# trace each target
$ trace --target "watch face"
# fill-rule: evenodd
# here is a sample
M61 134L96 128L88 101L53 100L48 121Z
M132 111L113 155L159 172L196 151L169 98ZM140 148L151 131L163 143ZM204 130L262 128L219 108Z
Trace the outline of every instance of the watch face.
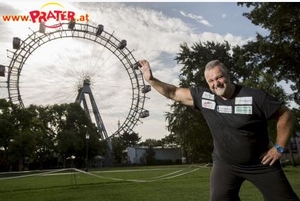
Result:
M278 153L282 154L286 151L285 150L284 148L279 146L280 145L275 145L276 148Z
M277 147L277 151L282 154L282 152L283 154L285 150L281 147Z

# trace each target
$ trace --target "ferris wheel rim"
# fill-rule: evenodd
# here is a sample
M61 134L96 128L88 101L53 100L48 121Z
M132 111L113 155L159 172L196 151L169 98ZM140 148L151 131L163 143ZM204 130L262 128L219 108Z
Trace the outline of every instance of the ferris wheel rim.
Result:
M34 51L43 45L54 40L70 37L93 41L104 47L116 56L122 64L126 71L130 80L132 91L132 98L130 108L127 116L124 121L120 126L110 137L116 134L122 134L126 132L131 132L139 120L139 114L144 111L145 94L141 92L141 88L146 86L145 85L143 78L139 70L134 69L134 64L137 62L132 53L127 47L119 48L121 41L114 36L113 33L109 33L103 30L101 34L97 34L98 27L85 23L77 23L73 29L69 28L70 23L60 23L61 26L52 29L52 31L47 33L40 33L40 31L32 31L32 34L27 37L21 44L21 48L11 51L12 54L10 63L8 67L8 73L7 84L9 100L15 103L19 103L23 108L24 105L19 87L21 72L26 61Z

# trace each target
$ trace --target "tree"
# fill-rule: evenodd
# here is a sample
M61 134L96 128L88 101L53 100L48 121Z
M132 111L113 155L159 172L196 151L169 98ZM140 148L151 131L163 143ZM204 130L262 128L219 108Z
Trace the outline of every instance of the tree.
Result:
M244 16L248 18L254 24L260 26L268 31L268 35L264 36L258 33L257 32L256 41L252 41L242 47L246 61L257 69L257 71L263 72L275 77L279 81L292 82L291 88L293 92L289 98L299 104L300 104L300 67L299 69L300 61L300 10L299 3L294 2L248 2L246 3L237 3L241 6L245 6L253 8L250 12L244 13Z
M7 101L3 99L1 102L1 108L2 114L0 118L0 134L0 138L5 152L6 158L5 160L7 164L9 158L10 164L14 163L19 165L14 169L19 168L24 169L24 162L28 163L37 160L42 161L46 151L50 145L53 149L53 138L48 139L47 130L46 126L48 125L40 114L44 112L44 108L31 105L27 108L23 108L19 106ZM42 164L40 167L42 168Z
M112 137L112 141L114 158L116 163L121 164L124 162L124 152L127 147L129 147L137 145L141 138L138 133L132 132L133 133L128 133L126 132L122 134L121 135Z
M153 146L151 147L163 146L162 142L163 141L159 140L149 138L145 140L146 141L140 143L139 145L142 146L146 146L148 147Z
M30 108L25 108L17 107L18 109L14 111L14 116L16 120L14 126L16 126L17 130L17 132L9 148L9 151L11 162L15 162L14 161L19 163L19 169L23 169L25 168L24 163L28 164L29 160L31 160L34 156L35 152L37 151L36 140L36 135L41 133L41 125L40 121L37 117L35 111Z
M58 154L64 160L68 157L75 156L79 168L83 163L86 153L86 148L88 147L89 160L97 155L104 155L107 145L102 142L98 133L97 128L80 105L76 103L47 106L38 106L34 105L24 108L0 98L0 147L4 150L2 154L4 158L1 158L3 169L8 170L9 165L16 164L14 169L24 168L24 162L31 165L31 168L44 168L44 163L48 163L48 168L58 165L53 162ZM88 133L90 137L89 140L85 140Z
M70 104L54 105L53 108L55 116L53 120L57 130L57 149L65 164L65 158L71 158L75 156L75 160L77 167L82 166L84 162L86 153L86 146L88 146L88 150L89 158L93 158L97 155L103 155L103 143L100 142L100 137L97 131L96 127L91 121L86 113L79 104L75 103ZM86 135L89 134L89 140L86 140Z
M149 146L144 155L145 156L146 164L149 165L155 165L156 162L155 155L156 154L153 148L153 146Z
M120 164L122 164L123 158L123 152L125 149L126 148L120 138L121 137L114 136L111 138L111 142L113 150L113 156L115 163Z
M134 146L138 144L138 143L141 139L141 138L138 133L133 132L131 133L126 132L124 133L121 135L120 134L120 138L123 142L123 143L126 147L130 146Z
M36 141L34 133L29 129L25 129L27 130L24 130L15 137L10 146L8 151L9 155L9 160L12 162L16 162L18 165L18 169L21 170L27 170L30 160L31 159L33 158L36 151Z
M161 139L162 145L165 146L176 146L176 147L180 145L180 143L179 139L177 139L176 135L175 135L172 133L168 135Z
M300 156L300 146L299 142L297 145L297 140L295 139L300 137L300 111L299 109L295 109L294 107L293 111L294 115L295 113L296 121L294 129L294 133L293 138L294 138L296 147L294 148L296 148L298 152L298 156Z
M51 123L52 121L53 114L51 112L51 107L49 106L42 106L30 105L27 109L31 111L34 114L32 118L34 119L32 121L34 125L34 135L36 143L36 147L35 154L33 160L36 161L39 169L43 169L44 167L44 163L46 163L53 166L55 164L51 164L50 161L54 161L55 156L57 152L55 145L56 133L54 128Z
M202 114L190 107L187 107L176 103L172 106L173 108L172 113L167 113L167 119L169 123L167 127L172 133L172 135L176 136L177 140L176 140L181 147L183 152L183 156L185 156L189 162L210 162L211 160L212 144L212 140L211 133Z
M296 121L294 131L296 132L300 132L300 109L298 109L294 108L293 111L294 114L296 118Z
M7 101L4 99L0 99L0 147L3 147L4 150L7 150L9 146L11 139L13 139L16 132L17 132L14 125L15 123L15 119L13 114L14 112L17 108L12 103Z

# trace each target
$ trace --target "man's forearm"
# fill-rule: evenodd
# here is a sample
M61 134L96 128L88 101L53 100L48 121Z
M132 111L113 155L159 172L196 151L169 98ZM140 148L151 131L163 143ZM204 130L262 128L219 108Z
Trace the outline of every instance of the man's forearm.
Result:
M292 112L288 110L287 112L286 110L278 120L277 125L277 136L276 143L281 146L284 147L285 147L288 145L290 138L292 134L295 121L295 117Z
M163 82L153 77L152 79L147 82L156 90L161 94L166 97L173 100L175 99L175 95L177 87L173 85Z

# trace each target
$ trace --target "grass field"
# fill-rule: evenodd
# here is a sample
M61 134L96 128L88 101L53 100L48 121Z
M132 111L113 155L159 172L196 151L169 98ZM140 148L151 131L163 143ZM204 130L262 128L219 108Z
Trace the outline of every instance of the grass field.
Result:
M181 165L179 166L132 167L130 168L116 168L96 170L91 170L87 172L75 169L70 169L41 172L36 171L32 172L14 173L0 173L0 200L3 201L94 201L114 201L118 200L123 201L209 201L209 175L212 168L199 165L187 166L189 165ZM251 183L245 182L242 187L240 194L242 201L263 201L262 197L260 193ZM297 194L300 195L300 167L285 167L284 170L292 185Z

